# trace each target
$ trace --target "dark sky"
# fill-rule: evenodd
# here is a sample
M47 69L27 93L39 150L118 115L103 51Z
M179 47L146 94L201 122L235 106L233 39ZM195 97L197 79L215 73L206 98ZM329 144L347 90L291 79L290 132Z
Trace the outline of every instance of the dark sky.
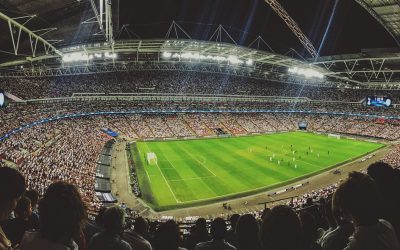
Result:
M280 53L284 53L293 48L308 57L301 44L275 12L262 0L144 0L140 1L134 0L120 0L120 24L130 24L130 29L137 33L141 38L157 38L164 37L173 19L181 26L195 39L208 40L220 23L225 27L239 45L248 46L259 34L269 43L274 50ZM303 31L310 39L316 49L320 51L320 56L350 53L358 53L364 48L391 48L396 47L396 43L387 31L365 10L353 0L279 0L289 14L297 23ZM325 43L321 43L331 18L331 27L326 34Z

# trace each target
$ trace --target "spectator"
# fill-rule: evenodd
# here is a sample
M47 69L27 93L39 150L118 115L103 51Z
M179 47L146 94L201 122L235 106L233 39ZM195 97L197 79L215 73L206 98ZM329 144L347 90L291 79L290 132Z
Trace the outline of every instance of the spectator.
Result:
M142 217L136 217L134 223L134 230L130 230L124 233L123 235L123 239L125 240L131 245L132 249L151 250L152 250L152 247L149 241L144 238L144 236L148 233L149 227L147 220Z
M303 235L304 249L307 250L322 250L321 246L316 243L317 237L317 227L316 223L315 218L312 214L306 211L302 211L299 215L300 220L302 225Z
M221 218L217 218L212 221L211 226L211 232L212 240L210 241L198 243L195 248L197 250L235 250L236 248L224 240L227 232L225 220Z
M331 203L332 209L332 214L337 225L337 227L327 232L321 239L321 245L324 250L341 250L346 247L349 241L349 237L351 236L354 231L354 228L350 221L342 212L337 203L337 196L335 196Z
M296 213L290 207L283 205L279 205L272 208L266 215L263 221L261 232L261 240L262 246L264 250L299 250L303 249L302 230L300 221Z
M125 220L125 214L123 209L117 206L112 206L114 207L107 208L104 213L101 220L104 228L104 231L96 234L92 237L89 243L88 248L90 250L106 250L110 249L117 250L130 250L132 249L128 242L124 241L121 236L123 232L123 228Z
M236 227L237 222L240 216L239 214L234 214L230 216L230 222L231 228L228 230L225 238L227 242L231 244L236 247L237 247L236 237L235 233Z
M72 250L77 250L78 246L75 240L81 238L81 233L87 217L86 210L79 192L76 187L65 182L55 182L48 187L43 197L39 202L40 224L40 232L29 231L25 233L21 243L21 250L39 250L43 249Z
M39 217L37 211L37 205L39 198L39 193L35 190L30 189L32 190L26 190L25 196L30 199L31 203L32 212L30 217L29 220L32 229L39 230Z
M190 235L189 236L185 244L186 248L189 250L194 250L196 245L201 242L204 242L210 240L208 233L206 220L204 218L200 218L198 219L197 219L195 224L191 229Z
M397 237L400 240L400 198L399 194L400 186L400 178L398 174L399 170L397 169L393 169L389 164L381 162L377 162L370 165L367 170L368 175L376 182L381 199L379 202L379 211L382 216L382 218L390 222L396 231Z
M333 215L332 208L332 197L328 197L327 201L323 204L323 212L327 225L328 223L328 227L320 236L319 242L320 241L330 232L334 230L337 226L337 225L336 221Z
M336 200L339 207L345 215L350 217L355 227L355 232L350 238L349 242L345 249L346 250L352 250L357 249L370 250L399 250L400 246L393 228L391 224L385 220L379 219L378 215L379 207L379 193L375 182L367 175L357 172L353 172L349 174L348 179L339 186L334 195L334 200Z
M18 202L16 207L14 211L15 218L7 220L3 225L4 231L8 237L11 241L13 245L19 244L25 231L29 229L33 229L32 225L29 220L31 216L32 212L31 203L30 199L23 195Z
M10 217L11 212L16 208L18 200L20 199L25 190L25 180L23 176L16 170L11 168L5 167L0 167L0 223L6 220ZM0 225L0 249L5 250L12 249L12 244L3 231L2 227Z
M164 223L161 224L155 234L154 245L154 249L157 250L185 250L185 248L179 247L180 241L181 241L179 231L178 225L173 220L169 220Z
M100 232L104 230L102 222L102 218L106 209L105 207L101 207L94 221L89 221L86 226L85 229L85 234L86 242L89 242L90 240L95 234Z
M236 238L237 246L238 250L261 250L261 247L259 239L259 225L257 221L253 215L249 214L245 214L240 216L237 222L235 231L236 233Z

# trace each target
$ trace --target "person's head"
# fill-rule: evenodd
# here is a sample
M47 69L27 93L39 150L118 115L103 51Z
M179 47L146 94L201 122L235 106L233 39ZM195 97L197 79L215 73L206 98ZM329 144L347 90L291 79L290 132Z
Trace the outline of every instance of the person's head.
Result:
M332 198L332 214L335 221L337 225L341 225L350 221L351 219L349 214L344 213L342 209L338 203L338 196L336 195L335 197L335 194Z
M396 170L388 164L383 162L377 162L370 165L367 170L368 175L375 181L378 187L380 192L384 195L388 195L390 196L394 195L397 196L397 192L400 187L400 180L396 174Z
M39 197L39 193L35 190L31 189L32 190L29 190L25 192L25 196L29 198L31 202L32 209L35 209L38 202Z
M103 207L100 208L98 212L98 213L95 218L95 222L98 226L102 226L102 220L104 213L106 209L107 208L103 206Z
M259 225L257 221L253 215L249 214L245 214L245 215L240 216L237 222L235 231L236 233L236 237L239 250L240 249L259 249L260 244L259 241Z
M378 210L379 196L377 187L373 179L367 175L359 172L351 172L348 177L338 188L334 194L334 202L340 209L342 213L352 219L353 223L357 225L367 225L376 224L378 217Z
M157 230L155 234L155 248L156 250L163 249L174 250L178 249L180 240L180 237L178 225L176 224L174 220L169 220L166 222L161 224Z
M303 240L305 244L306 247L309 247L313 245L317 239L318 234L317 233L317 225L315 219L315 217L310 213L306 211L302 211L301 213L300 211L299 217L301 222L303 233Z
M211 224L211 234L213 239L216 240L223 240L227 232L226 223L224 219L220 218L217 218L213 220Z
M195 225L195 231L200 234L208 235L207 227L207 223L205 219L204 218L200 218L196 220Z
M59 181L51 184L47 189L43 197L39 202L40 226L41 233L43 237L51 241L59 242L70 241L73 237L78 237L85 223L87 217L86 208L82 200L80 193L74 185Z
M302 249L303 240L302 237L302 230L300 221L296 213L288 206L282 205L278 205L271 209L266 215L263 221L260 235L262 246L264 250L297 250Z
M233 230L235 230L237 222L240 216L239 214L235 214L231 215L229 219L230 223L231 226Z
M142 217L137 217L134 222L134 229L137 233L142 235L147 233L149 229L149 225L147 221Z
M104 213L102 219L102 223L104 227L105 231L106 231L113 234L119 234L123 232L123 228L125 220L125 213L123 209L121 207L117 206L113 206L108 208L107 208Z
M268 213L269 213L271 209L269 208L265 208L262 212L261 219L263 220Z
M14 212L17 218L27 219L31 216L32 212L32 209L31 202L29 198L25 196L22 196L20 200L19 200L15 209Z
M18 201L25 191L25 180L21 173L14 169L7 167L0 167L0 221L7 219L16 206Z

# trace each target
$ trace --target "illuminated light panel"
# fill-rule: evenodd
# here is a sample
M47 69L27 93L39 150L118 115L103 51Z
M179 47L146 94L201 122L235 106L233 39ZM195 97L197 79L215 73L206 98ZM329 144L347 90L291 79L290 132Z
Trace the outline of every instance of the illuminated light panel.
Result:
M240 60L237 56L234 55L230 55L226 57L224 56L219 56L205 55L198 53L184 52L186 53L172 53L166 51L162 53L162 57L167 59L172 58L181 59L186 59L190 60L191 59L200 60L204 60L220 62L228 62L231 64L240 64L253 65L253 61L252 59L248 59L247 61Z
M309 68L301 68L296 67L292 68L289 68L288 71L290 73L306 77L307 78L321 78L321 80L324 76L324 74L319 72L319 71Z
M103 58L101 57L110 58L117 58L117 54L115 53L111 53L107 52L103 54L102 53L86 54L88 53L78 52L74 52L72 53L64 54L62 58L63 62L69 62L88 61L92 60L95 58Z

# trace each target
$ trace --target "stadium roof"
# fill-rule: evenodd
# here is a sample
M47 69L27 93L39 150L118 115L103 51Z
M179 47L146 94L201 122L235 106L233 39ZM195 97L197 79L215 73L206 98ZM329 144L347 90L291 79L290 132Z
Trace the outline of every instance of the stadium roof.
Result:
M399 46L400 46L400 0L356 0L359 4L367 10L378 22L382 24L385 29L393 36Z
M161 58L164 51L181 55L186 52L211 56L234 56L244 61L253 60L255 65L241 67L240 74L258 71L256 78L262 73L270 74L267 79L282 80L282 74L287 74L288 68L313 68L327 76L323 84L345 85L350 84L360 85L400 83L400 62L396 59L398 52L389 55L376 55L372 56L363 54L343 55L341 59L334 57L323 57L315 60L299 60L274 52L268 44L259 36L258 40L249 39L242 35L250 33L250 23L266 13L271 16L271 10L263 0L256 0L247 6L242 6L246 1L238 1L234 3L236 9L228 19L239 19L245 22L245 30L232 38L229 33L235 31L225 26L228 32L220 24L215 31L213 26L206 24L208 32L190 30L185 38L178 37L179 32L186 34L183 29L177 33L177 25L169 29L165 39L116 40L114 44L108 40L103 26L99 25L99 16L95 10L100 10L99 2L107 3L107 0L40 0L36 1L14 0L1 0L0 5L0 30L5 30L7 35L2 36L0 40L0 69L3 73L19 75L31 74L35 75L85 73L100 71L111 71L113 67L123 67L116 70L124 70L130 66L152 62L159 67L160 63L165 67L177 66L176 58ZM335 15L336 4L332 10L332 3L319 5L314 0L310 0L310 6L300 7L293 3L281 1L284 7L289 7L288 12L295 15L294 19L300 21L299 26L306 26L305 32L314 44L328 33L331 20ZM356 1L369 11L399 43L400 0L356 0L350 2L360 8L355 2ZM165 5L165 1L160 1L160 6L154 4L155 0L133 8L129 0L115 0L111 11L114 27L125 27L118 23L120 19L126 21L133 21L129 16L148 15L154 17L156 12L147 14L137 12L148 4L152 9ZM111 60L96 60L92 63L70 65L61 61L63 53L69 53L74 51L81 53L116 53L118 57ZM202 11L201 15L213 17L212 23L221 21L215 13L221 10L220 1L215 2L213 13L208 13L209 8L198 10L192 6L183 8L188 8L186 16L193 15L194 11ZM277 15L272 15L275 19L271 22L268 18L263 21L278 27L278 32L287 33L293 36ZM282 37L278 34L273 34L267 39L276 39L277 44L294 42L301 46L295 37ZM329 18L319 15L309 17L310 12L316 14L321 8L333 15ZM128 14L124 8L118 11L120 2L135 11L136 15ZM196 33L207 34L209 41L201 41L196 37ZM185 60L179 57L178 63L194 64L192 58ZM373 34L374 39L392 40L388 34L382 38ZM260 41L267 46L268 51L264 51L259 48ZM173 1L171 9L183 4L179 1ZM257 49L246 48L250 42L254 45L256 40ZM218 63L201 62L203 66L218 65ZM168 33L176 33L176 39L169 39ZM291 49L296 58L302 57L295 50ZM306 29L313 30L317 26L314 32L319 35L312 34ZM224 31L229 43L222 38ZM227 18L226 13L220 13L223 18ZM354 19L358 18L360 14L354 13ZM114 32L115 37L119 37L120 32ZM174 13L169 9L162 13ZM350 1L339 1L339 5ZM242 11L242 7L253 10ZM195 39L188 40L191 34ZM146 26L142 26L146 30L151 30ZM329 20L328 26L325 30L325 25ZM304 12L304 16L296 16ZM259 20L253 24L260 24Z

